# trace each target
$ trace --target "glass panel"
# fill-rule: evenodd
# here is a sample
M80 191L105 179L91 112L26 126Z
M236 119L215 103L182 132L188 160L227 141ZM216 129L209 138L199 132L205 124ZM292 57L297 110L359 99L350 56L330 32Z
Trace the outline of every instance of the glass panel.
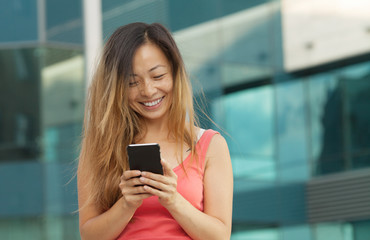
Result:
M263 0L251 0L247 1L243 0L235 0L231 1L225 0L205 0L201 1L193 0L186 1L168 1L169 7L170 21L170 25L171 29L176 30L182 29L186 28L190 26L199 24L229 15L244 9L251 8L265 3L269 1Z
M57 240L64 240L66 239L71 240L76 239L80 239L78 228L78 216L64 216L62 217L47 217L49 218L34 217L25 219L11 218L13 219L0 220L0 239L18 240L22 239L33 240L46 240L50 239Z
M314 172L319 175L366 167L370 166L370 151L369 147L370 141L370 114L368 110L370 107L370 67L369 63L362 63L331 72L310 77L308 86L309 87L311 133L311 144L312 156L314 160Z
M38 23L37 0L26 0L8 1L4 0L0 2L0 14L1 18L0 25L0 42L6 42L6 43L18 41L38 41Z
M43 143L45 148L44 157L44 161L65 161L69 162L75 160L78 153L77 148L84 114L84 98L85 94L84 77L84 62L83 57L79 51L70 50L44 49L43 54L45 58L45 66L42 70L42 114L44 134Z
M35 217L33 218L25 218L17 219L11 218L3 220L4 219L0 219L0 239L6 239L19 240L23 239L36 240L41 240L45 239L44 237L42 219Z
M225 131L231 137L227 137L234 171L234 178L243 178L265 180L274 180L276 176L275 166L274 147L273 102L273 93L271 85L262 87L246 90L223 96L213 106L213 112L220 111L219 106L222 106L225 118L224 121Z
M0 239L79 239L78 226L78 216L69 214L77 210L76 180L73 176L75 172L75 161L77 157L82 125L82 119L84 115L84 64L82 51L76 50L41 48L32 48L28 49L0 50L0 77L1 81L0 94L1 124L0 160L2 161L0 168L0 196L7 196L4 198L0 197L0 212L2 216L0 223ZM8 182L12 184L3 184Z
M368 219L367 221L363 221L355 222L353 223L354 235L354 240L369 240L370 238L370 222Z
M352 169L352 168L356 169L370 166L370 109L370 63L365 63L349 67L348 67L339 73L338 77L342 83L342 85L344 95L344 99L346 123L347 134L346 149L348 149L348 156L349 160L348 168Z
M280 230L281 235L280 235L282 240L314 240L311 235L311 230L309 225L295 225L289 226L282 226Z
M321 223L323 224L318 224L314 226L313 227L313 233L315 237L315 240L326 240L330 239L341 240L355 240L353 236L353 228L351 224L349 223Z
M40 76L39 71L40 67L39 60L36 49L28 48L30 49L22 49L0 50L0 85L0 107L2 115L0 130L1 137L0 148L0 161L23 160L30 159L34 159L38 157L40 153L40 148L38 140L41 134L41 130L39 125L40 119L40 103L39 88Z
M103 15L103 39L107 39L117 28L123 25L134 22L144 22L148 23L159 22L163 24L167 25L168 21L168 16L169 12L168 7L168 1L166 0L146 1L148 0L134 0L136 1L128 0L111 0L107 1L102 1Z
M312 156L314 160L313 170L316 175L324 174L341 171L344 169L343 126L343 121L342 110L343 106L341 94L337 79L330 72L325 74L317 75L309 79L308 89L309 93L310 113L311 135L311 146Z
M255 230L251 229L244 229L246 230L240 229L235 229L232 234L231 239L232 240L279 240L279 233L278 229L259 229Z
M74 43L78 44L82 44L83 40L82 12L82 1L68 0L59 1L57 0L49 0L45 1L46 7L46 36L49 41L55 42Z
M279 182L296 181L304 181L309 179L310 173L308 164L307 135L307 112L305 86L305 82L301 80L298 81L282 83L275 85L276 93L277 130L278 164Z

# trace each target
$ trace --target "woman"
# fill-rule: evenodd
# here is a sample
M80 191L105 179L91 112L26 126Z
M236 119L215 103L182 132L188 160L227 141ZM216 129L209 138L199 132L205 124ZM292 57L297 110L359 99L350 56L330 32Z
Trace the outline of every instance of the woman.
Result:
M132 23L117 29L107 41L90 88L85 117L85 126L78 172L78 194L80 213L80 233L82 239L226 239L230 238L231 230L233 182L231 163L226 142L221 135L212 130L204 130L197 127L194 114L190 82L186 75L181 55L171 35L166 28L159 24ZM163 175L129 169L126 146L133 143L154 143L160 144L163 170Z

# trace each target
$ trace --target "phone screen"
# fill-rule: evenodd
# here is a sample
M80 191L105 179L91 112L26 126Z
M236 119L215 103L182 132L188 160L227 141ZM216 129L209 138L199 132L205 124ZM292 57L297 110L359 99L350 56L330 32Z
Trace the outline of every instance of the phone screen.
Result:
M130 168L131 170L135 170L146 171L164 175L163 174L163 170L162 166L160 162L161 158L160 153L160 148L159 144L155 143L150 143L146 144L131 144L127 146L127 150Z

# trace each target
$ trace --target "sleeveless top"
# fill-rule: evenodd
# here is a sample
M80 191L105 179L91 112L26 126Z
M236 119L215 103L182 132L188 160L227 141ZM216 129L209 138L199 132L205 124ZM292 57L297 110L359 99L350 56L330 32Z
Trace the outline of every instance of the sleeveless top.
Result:
M142 205L137 209L132 218L123 231L117 239L120 240L128 239L133 240L156 239L167 240L180 240L191 239L167 210L159 202L157 196L153 196L146 199L144 199ZM196 159L192 159L190 153L183 162L186 172L180 164L172 170L178 175L177 186L177 191L195 207L201 211L203 211L203 181L206 155L209 144L212 138L217 132L212 130L205 130L201 129L196 146L198 161Z

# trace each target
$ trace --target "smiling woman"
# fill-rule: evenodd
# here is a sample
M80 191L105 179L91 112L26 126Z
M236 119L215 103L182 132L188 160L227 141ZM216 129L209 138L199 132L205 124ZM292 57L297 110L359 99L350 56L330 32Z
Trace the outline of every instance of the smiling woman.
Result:
M223 137L215 131L202 129L198 126L194 112L192 89L179 51L169 31L160 24L133 23L117 29L107 42L89 90L89 97L85 114L84 133L78 171L78 194L80 213L79 221L81 238L88 239L229 239L231 232L233 181L231 163L227 144ZM156 143L160 145L163 174L128 169L127 145L134 144ZM147 162L151 159L139 159Z
M131 75L129 93L129 103L131 108L140 115L148 120L167 121L166 117L168 117L169 108L172 102L173 80L171 72L171 67L166 57L159 47L151 43L147 43L137 49L133 59L133 74Z

